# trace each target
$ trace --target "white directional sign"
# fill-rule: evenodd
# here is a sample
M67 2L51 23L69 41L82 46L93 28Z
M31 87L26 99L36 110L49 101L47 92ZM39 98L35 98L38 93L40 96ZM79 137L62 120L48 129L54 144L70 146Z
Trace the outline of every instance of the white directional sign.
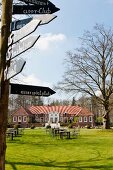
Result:
M39 25L41 21L37 19L34 19L31 21L23 27L15 32L13 39L13 44L24 38L29 35L36 30Z
M41 15L40 15L33 17L28 18L20 20L16 20L11 23L11 31L19 30L20 29L31 21L31 20L36 19L41 21L39 25L40 26L46 24L47 24L57 17L57 16L50 14L43 14Z
M22 71L24 66L26 62L26 60L25 62L22 58L18 58L20 59L12 60L10 62L10 67L7 67L6 75L6 79L10 79L17 75L18 74Z
M36 35L34 36L29 36L27 39L27 37L24 39L14 44L13 44L11 49L12 51L11 50L12 53L10 58L12 59L23 53L28 50L32 47L33 47L35 43L36 43L40 36L41 35ZM10 52L10 47L8 52L9 54Z
M50 14L41 14L43 15L39 15L32 17L35 19L37 19L41 21L39 25L42 25L47 24L57 17L56 15Z

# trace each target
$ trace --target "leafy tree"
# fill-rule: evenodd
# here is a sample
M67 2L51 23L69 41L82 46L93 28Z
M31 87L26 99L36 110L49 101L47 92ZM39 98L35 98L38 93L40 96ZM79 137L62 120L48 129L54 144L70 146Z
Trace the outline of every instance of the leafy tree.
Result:
M103 121L103 117L97 117L96 122L98 125L102 125Z
M108 129L110 128L110 120L109 116L110 110L110 104L111 106L110 98L113 92L113 39L113 32L110 28L106 29L103 25L99 25L97 23L94 27L93 32L88 31L84 33L83 37L81 39L81 46L78 50L77 48L74 53L72 52L68 52L66 56L65 62L66 66L66 70L64 74L63 79L62 81L58 83L58 88L63 90L67 92L78 93L78 92L83 94L86 93L87 95L92 97L100 103L104 109L105 114L104 116L106 119L105 128Z

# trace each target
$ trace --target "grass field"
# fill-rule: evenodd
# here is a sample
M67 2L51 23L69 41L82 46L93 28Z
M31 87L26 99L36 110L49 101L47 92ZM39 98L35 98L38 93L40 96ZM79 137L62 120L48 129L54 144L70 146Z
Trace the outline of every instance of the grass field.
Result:
M80 136L76 139L58 139L54 138L48 134L46 134L45 129L38 128L40 129L25 129L24 134L20 137L15 137L13 141L7 140L6 164L6 170L94 170L113 170L113 130L105 131L104 131L100 129L81 129L80 132Z

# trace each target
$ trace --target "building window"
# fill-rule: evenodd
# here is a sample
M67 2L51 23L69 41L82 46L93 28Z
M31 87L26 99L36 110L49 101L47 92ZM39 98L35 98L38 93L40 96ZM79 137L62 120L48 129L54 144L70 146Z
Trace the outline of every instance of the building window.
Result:
M92 116L89 116L89 122L92 122Z
M44 123L44 118L42 116L40 119L41 124L43 121Z
M53 118L50 118L50 122L53 123Z
M15 115L13 118L13 122L17 122L17 117Z
M60 117L60 121L63 122L63 117Z
M22 117L20 115L18 118L18 122L22 122Z
M59 122L58 121L58 118L56 116L55 118L55 123Z
M84 117L84 122L87 122L87 117Z
M27 122L27 117L25 115L23 118L23 122Z
M79 117L79 122L82 122L82 117Z
M45 122L47 122L47 117L45 117Z

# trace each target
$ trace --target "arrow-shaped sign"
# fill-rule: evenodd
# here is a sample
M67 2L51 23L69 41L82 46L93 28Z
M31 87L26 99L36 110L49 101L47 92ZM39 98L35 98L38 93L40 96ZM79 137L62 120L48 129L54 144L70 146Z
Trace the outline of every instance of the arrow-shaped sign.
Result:
M43 15L38 15L37 17L37 15L32 18L37 19L41 21L39 25L39 26L42 25L48 24L50 22L56 18L58 16L51 14L41 14Z
M10 79L17 75L18 74L23 70L25 63L26 65L26 60L25 62L22 58L21 58L14 60L10 60L10 67L7 66L6 75L6 79Z
M39 25L40 26L46 24L47 24L57 17L57 16L50 14L46 14L44 15L45 14L37 16L24 19L20 20L16 20L11 23L11 31L19 30L20 29L31 21L31 20L36 19L40 20L41 21Z
M41 22L41 21L37 19L34 19L31 21L19 30L18 29L14 35L13 40L13 44L24 38L29 35L36 30L39 25Z
M17 84L10 83L11 87L11 94L15 94L26 95L39 96L43 96L47 97L55 93L57 93L48 87L38 86L29 85Z
M51 6L45 5L47 6L43 6L39 5L41 6L37 5L13 5L13 14L51 14L56 12L60 10L59 8L58 8L54 5L49 5Z
M29 36L29 37L23 40L18 42L19 43L14 43L16 44L12 45L12 55L11 59L12 59L18 56L28 50L32 47L33 47L35 43L36 43L40 36Z

